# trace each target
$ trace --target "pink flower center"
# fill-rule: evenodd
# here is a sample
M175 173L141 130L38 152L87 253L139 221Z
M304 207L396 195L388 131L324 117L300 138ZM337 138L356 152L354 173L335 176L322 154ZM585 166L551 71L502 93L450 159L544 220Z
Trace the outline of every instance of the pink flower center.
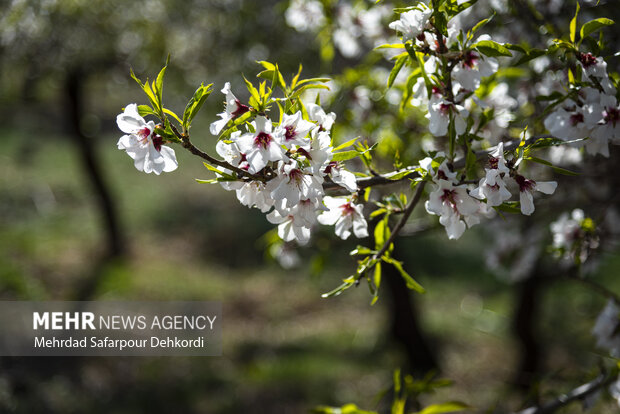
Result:
M435 86L433 86L432 89L432 94L441 95L441 91L439 87Z
M520 192L531 191L533 190L536 183L535 181L527 179L524 177L520 175L515 175L515 180L519 186Z
M577 124L582 123L584 122L584 118L583 114L579 113L575 113L570 116L570 122L572 126L577 126Z
M471 69L473 69L475 65L479 58L474 52L470 51L467 51L464 57L463 65Z
M340 207L342 210L342 215L350 215L354 214L355 210L353 206L352 206L350 202L344 204Z
M237 99L235 102L237 108L236 110L232 112L232 115L233 119L238 117L249 111L249 107L248 106L243 104Z
M450 111L452 105L448 103L441 103L439 106L439 110L442 115L448 115Z
M619 108L608 108L603 112L605 124L606 123L612 123L615 128L616 124L620 119L620 110L617 109Z
M265 132L261 131L256 136L254 142L255 146L260 146L264 149L268 149L267 148L272 141L273 139L271 135Z

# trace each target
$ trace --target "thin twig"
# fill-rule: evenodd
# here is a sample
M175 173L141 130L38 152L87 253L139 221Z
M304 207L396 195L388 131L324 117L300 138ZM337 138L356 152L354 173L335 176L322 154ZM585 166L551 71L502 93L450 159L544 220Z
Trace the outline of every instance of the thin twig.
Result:
M529 407L514 414L550 414L575 401L583 399L604 387L610 384L616 380L616 376L612 375L606 376L605 374L601 374L592 381L582 385L565 394L558 397L555 400L540 406Z
M424 188L426 184L426 181L422 181L422 182L418 184L418 187L413 198L407 207L403 214L403 215L393 229L390 236L379 251L372 257L375 259L380 259L394 241L396 237L405 224L412 213L415 207L418 203L421 198Z
M176 136L181 140L181 144L184 148L188 149L191 153L202 158L206 160L210 163L227 169L233 171L242 177L246 177L253 180L266 181L264 177L258 175L252 174L247 171L241 169L232 165L227 162L219 160L202 151L192 144L190 140L189 135L180 133L175 126L171 124L171 127Z
M418 166L412 166L376 176L364 177L357 178L357 184L359 188L364 188L379 185L383 185L392 184L419 177L418 173L413 170ZM521 140L519 139L504 144L504 151L510 151L520 146ZM488 149L475 152L476 159L480 159L492 153L497 147L495 146ZM532 137L526 140L525 145L529 145L539 139L546 138L557 138L550 135L543 135ZM453 164L453 168L458 169L464 167L466 163L466 157L458 158ZM324 182L324 189L330 189L339 188L338 184L331 182ZM409 171L412 173L397 179L390 178Z

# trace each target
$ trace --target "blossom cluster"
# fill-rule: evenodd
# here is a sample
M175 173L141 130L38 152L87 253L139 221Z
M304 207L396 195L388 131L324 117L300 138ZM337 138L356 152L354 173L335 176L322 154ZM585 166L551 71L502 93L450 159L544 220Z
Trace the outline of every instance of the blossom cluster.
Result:
M433 182L433 188L425 205L427 212L440 216L440 222L445 228L450 239L459 239L467 228L479 223L482 217L492 217L494 213L493 207L498 207L513 197L508 186L518 188L520 200L520 209L522 214L529 215L534 213L533 192L537 191L552 195L557 186L557 182L537 182L526 178L511 169L514 164L511 160L507 162L504 157L503 142L490 154L488 166L485 170L485 176L480 179L477 187L470 184L461 183L456 172L451 171L445 159L435 170L432 166L433 158L427 157L420 162L420 166L423 170L427 171ZM445 157L444 153L438 153L437 157Z
M576 87L569 96L561 105L545 119L544 124L551 134L565 141L577 141L570 144L578 147L584 146L587 153L593 155L599 154L609 158L609 143L620 144L620 106L616 98L616 90L607 73L607 64L602 57L595 57L590 53L577 52L577 59L582 71L581 85Z
M327 178L354 194L358 189L355 176L344 168L341 162L333 161L333 148L330 134L335 118L335 113L327 113L317 104L305 104L308 119L304 119L301 110L291 114L283 114L280 122L276 125L264 115L259 115L249 124L246 132L234 131L228 138L218 141L216 151L229 164L265 180L247 180L219 181L224 189L236 191L238 200L244 205L260 209L271 223L278 224L278 234L282 240L304 244L310 239L311 229L317 222L327 225L335 225L336 234L343 239L349 238L352 229L356 237L368 237L367 224L364 218L361 204L356 204L354 195L347 197L326 197L323 184ZM248 111L248 107L242 104L231 91L227 82L221 93L226 94L225 111L218 115L221 119L211 124L211 133L218 135L229 121ZM231 175L231 170L221 170L221 176Z

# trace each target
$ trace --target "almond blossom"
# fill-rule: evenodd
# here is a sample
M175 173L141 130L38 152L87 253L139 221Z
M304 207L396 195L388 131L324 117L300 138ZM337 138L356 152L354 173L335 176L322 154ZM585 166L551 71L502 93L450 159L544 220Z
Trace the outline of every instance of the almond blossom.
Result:
M368 226L363 214L363 205L353 203L351 199L346 197L336 197L326 196L323 200L329 211L322 212L317 218L318 222L324 225L335 225L335 231L336 235L345 240L351 235L351 228L355 237L362 238L368 237Z
M210 126L210 131L212 135L219 135L220 133L228 123L230 121L240 116L249 111L249 107L241 103L232 92L230 83L226 81L224 88L220 91L226 95L225 106L225 111L218 114L221 119L212 123Z
M118 149L125 150L130 157L134 160L134 165L137 170L158 175L162 172L170 172L176 170L178 165L173 148L163 145L163 138L154 133L155 124L152 120L147 122L138 114L137 104L128 104L123 113L118 115L116 121L120 130L126 134L120 138L117 144Z
M413 40L424 31L424 29L427 24L432 13L432 10L428 8L425 4L419 2L418 8L410 10L400 14L399 20L394 21L389 24L390 28L402 34L403 42Z
M302 118L302 113L299 111L292 115L284 114L281 123L274 131L274 137L279 143L287 148L291 148L295 145L308 148L310 144L310 140L306 138L308 134L316 125L311 122L307 121Z
M272 134L272 124L265 116L258 116L252 124L255 129L254 133L247 133L240 136L236 141L239 150L244 154L249 165L248 172L256 173L263 169L269 161L279 161L287 158L282 148Z
M435 185L433 190L429 196L429 200L424 204L428 213L440 216L439 222L444 226L449 239L457 239L461 237L467 227L478 223L479 219L475 215L480 212L479 202L473 198L467 193L465 184L456 186L450 180L440 179Z
M520 193L520 205L521 213L528 216L532 214L535 209L533 201L533 191L538 191L547 194L553 194L557 186L557 182L553 181L543 182L538 182L527 179L521 175L516 175L514 178L519 187Z
M486 57L484 58L474 51L467 51L465 54L464 59L457 64L453 70L452 74L454 79L465 89L469 91L475 91L480 86L481 78L493 75L497 70L499 66L498 61L494 58ZM484 35L479 37L479 40L490 40L490 36Z
M500 205L505 201L511 198L511 193L507 190L504 178L509 176L510 171L506 165L503 154L503 143L500 143L494 152L492 152L489 161L490 168L485 169L486 175L479 181L479 186L470 192L471 196L481 200L486 198L486 204L491 207Z
M429 129L432 134L436 136L443 136L447 135L451 117L453 118L455 131L457 135L462 135L466 129L466 123L465 119L470 113L462 106L451 102L435 95L433 95L429 101L429 111L426 116L429 120Z

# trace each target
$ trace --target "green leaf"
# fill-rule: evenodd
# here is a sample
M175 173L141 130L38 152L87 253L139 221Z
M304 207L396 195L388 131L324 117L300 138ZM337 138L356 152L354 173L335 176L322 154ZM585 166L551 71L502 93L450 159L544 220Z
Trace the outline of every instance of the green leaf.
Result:
M193 96L188 103L184 111L182 123L185 128L188 129L193 119L200 109L205 101L212 92L212 83L205 86L202 83L201 86L197 88Z
M468 34L468 37L472 38L474 34L481 28L493 19L495 15L495 11L492 16L488 18L484 19L479 22L472 28Z
M570 31L570 40L573 44L575 42L576 32L578 14L580 9L580 6L578 0L576 3L576 11L574 16L570 23L569 29Z
M349 279L354 279L351 277L348 279L342 284L336 288L329 292L322 294L321 297L324 298L332 297L340 295L341 293L355 284L355 282Z
M387 177L389 180L393 180L395 181L400 180L405 177L415 172L415 170L403 170L405 171L401 171Z
M551 167L553 171L563 175L573 176L577 176L581 174L559 167L555 166L550 162L546 160L535 157L533 157L529 156L524 159L528 160L541 164Z
M355 143L360 137L358 137L360 136L356 137L347 141L333 149L334 153L336 151L338 151L347 147L354 145Z
M154 89L156 93L158 100L160 104L160 109L162 109L163 101L163 79L168 65L170 60L170 55L168 55L166 62L166 63L159 73L154 84Z
M384 255L381 260L393 265L401 275L405 281L408 288L416 291L419 293L425 293L425 289L408 274L404 269L401 262L389 257Z
M400 55L397 60L389 75L387 86L389 89L393 84L395 79L405 63L406 63L409 58L408 54L407 53Z
M504 46L494 41L490 40L482 40L471 46L477 49L483 54L487 56L492 57L506 56L511 57L512 53Z
M437 11L436 11L434 15L434 25L437 30L444 36L446 37L448 36L447 25L447 19L445 14L441 12Z
M349 150L351 151L346 151L334 153L333 156L332 161L336 161L336 162L340 161L344 161L355 158L361 154L358 151L354 150Z
M581 27L580 32L581 39L583 39L592 33L606 26L610 26L616 23L612 20L607 18L597 18L586 23Z
M457 412L471 409L471 407L461 402L455 401L451 401L453 402L448 402L439 404L435 404L428 406L421 411L419 411L419 414L441 414Z
M171 116L178 122L181 124L182 124L182 120L172 111L166 108L163 108L163 112Z
M379 414L374 411L366 411L359 408L354 404L347 404L341 407L333 407L321 406L313 409L312 413L319 414Z
M386 241L390 236L390 230L388 226L389 215L386 214L377 224L374 231L375 248L378 250L382 248Z
M356 249L352 250L349 254L352 256L359 255L367 255L374 254L376 251L370 249L370 248L363 246L357 246Z
M137 109L140 116L144 117L148 115L158 116L157 114L150 106L146 105L138 105Z

